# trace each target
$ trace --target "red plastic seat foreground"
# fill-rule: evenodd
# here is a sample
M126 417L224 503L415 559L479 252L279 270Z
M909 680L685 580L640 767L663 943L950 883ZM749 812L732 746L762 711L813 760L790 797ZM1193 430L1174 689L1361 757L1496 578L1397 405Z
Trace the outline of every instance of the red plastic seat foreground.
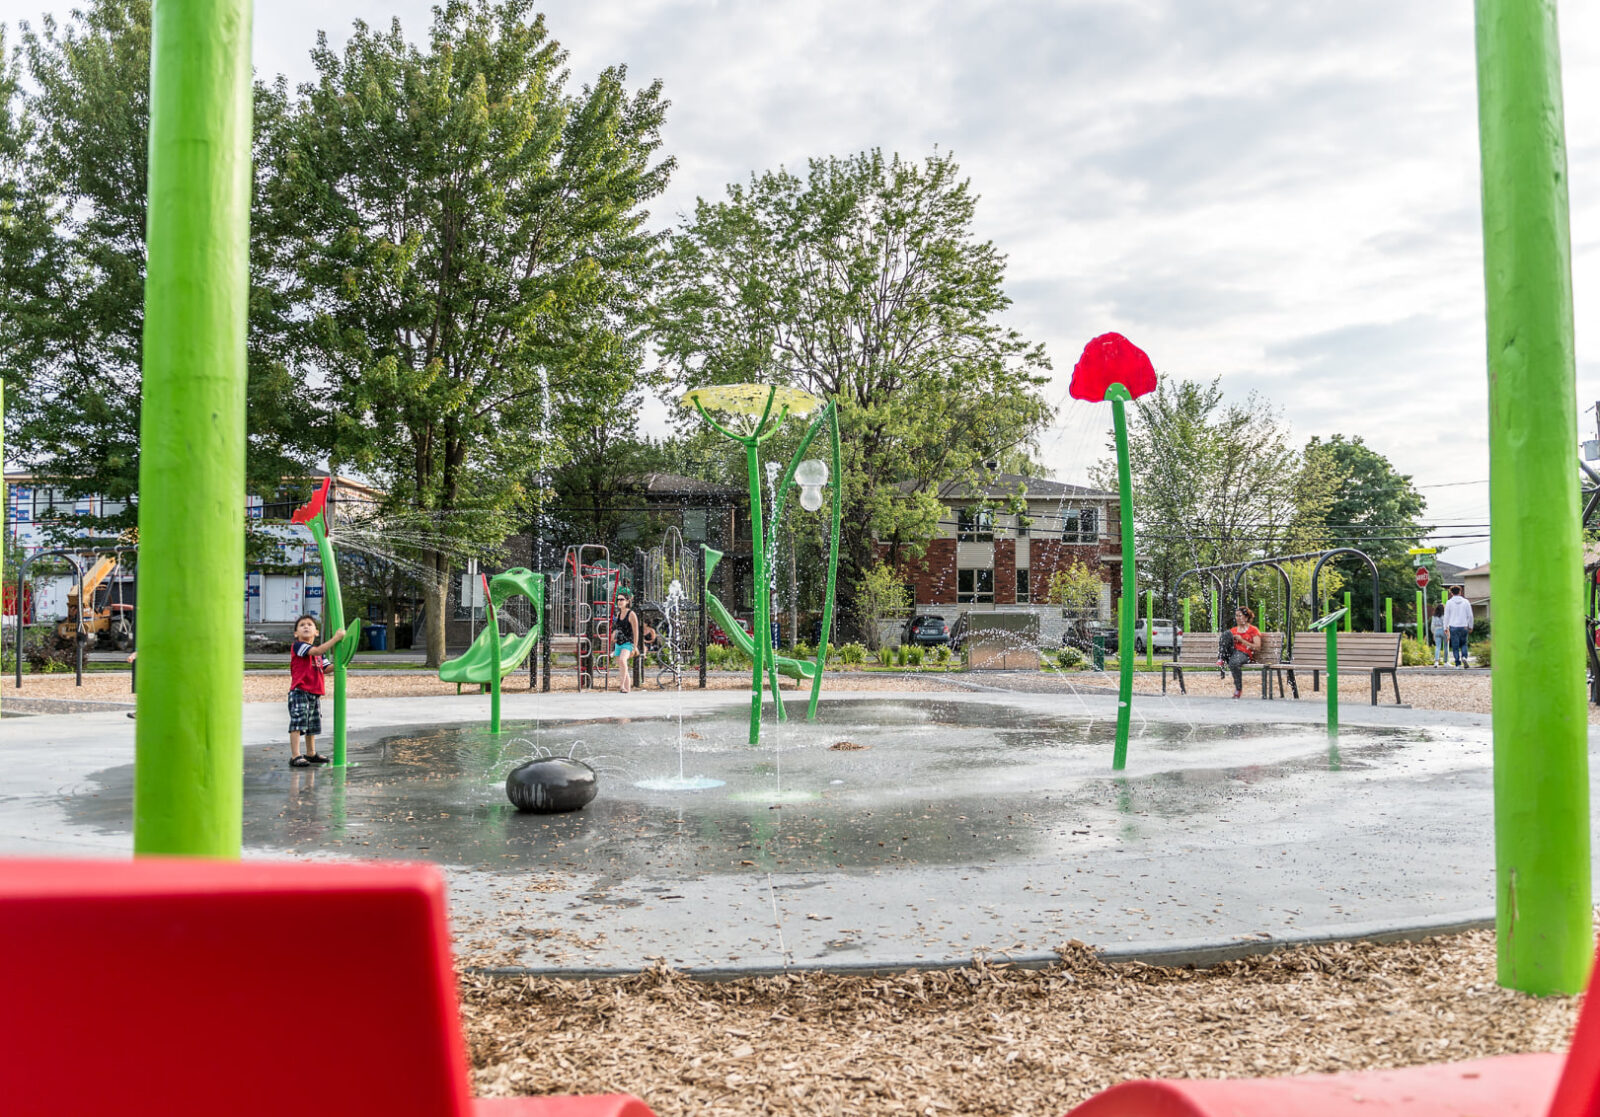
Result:
M1109 1089L1071 1110L1068 1117L1545 1117L1563 1065L1562 1055L1538 1053L1387 1071L1238 1080L1153 1080L1126 1082Z
M1240 1080L1147 1080L1122 1083L1071 1109L1067 1117L1413 1117L1600 1117L1600 997L1595 996L1600 966L1595 965L1567 1056L1542 1053L1503 1056L1457 1063L1357 1073Z
M284 864L143 859L117 862L0 860L0 1098L7 1117L41 1114L205 1115L431 1117L650 1117L644 1103L627 1096L471 1101L450 956L442 879L430 866L386 864Z

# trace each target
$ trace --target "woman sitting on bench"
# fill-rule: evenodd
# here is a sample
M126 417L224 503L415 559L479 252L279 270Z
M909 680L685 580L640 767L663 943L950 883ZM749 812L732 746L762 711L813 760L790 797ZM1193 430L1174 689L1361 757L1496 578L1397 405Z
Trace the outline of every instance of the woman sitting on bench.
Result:
M1235 616L1236 626L1223 632L1219 638L1218 667L1227 667L1231 670L1235 686L1233 698L1238 699L1242 696L1243 665L1252 661L1260 652L1262 645L1262 635L1254 624L1254 612L1246 606L1239 606Z

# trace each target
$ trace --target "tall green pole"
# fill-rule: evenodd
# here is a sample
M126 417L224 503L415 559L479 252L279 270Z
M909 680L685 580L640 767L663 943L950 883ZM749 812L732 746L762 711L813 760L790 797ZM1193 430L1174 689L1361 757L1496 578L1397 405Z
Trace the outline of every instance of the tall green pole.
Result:
M1133 640L1134 616L1137 606L1133 504L1125 406L1132 396L1122 384L1113 384L1106 390L1106 399L1112 403L1115 441L1118 461L1119 505L1121 533L1122 606L1119 610L1119 695L1113 765L1114 770L1125 769L1130 723L1134 660Z
M241 847L244 498L248 224L251 184L251 0L157 0L153 10L140 475L140 663L134 803L135 852L237 858Z
M1350 591L1346 590L1343 596L1343 606L1344 610L1343 627L1346 632L1353 631L1352 595Z
M1386 633L1393 633L1393 602L1392 597L1385 597L1385 629Z
M1500 984L1533 994L1573 994L1585 988L1592 952L1586 705L1581 674L1549 668L1582 661L1579 496L1571 449L1577 423L1565 149L1555 0L1477 0L1477 46L1488 352L1491 545L1495 566L1496 656L1493 675L1498 973Z
M1427 631L1428 620L1425 614L1425 596L1423 590L1419 589L1416 592L1416 639L1426 645L1431 638Z
M1325 629L1325 653L1327 668L1327 730L1330 738L1337 738L1339 731L1338 680L1337 657L1337 624L1328 624Z
M1211 630L1213 634L1220 634L1221 630L1219 607L1219 596L1218 591L1214 586L1210 592L1211 606L1210 612L1211 618Z
M486 608L486 620L490 627L492 656L491 673L491 710L490 729L491 733L498 734L501 730L501 641L496 611L487 576L481 575Z

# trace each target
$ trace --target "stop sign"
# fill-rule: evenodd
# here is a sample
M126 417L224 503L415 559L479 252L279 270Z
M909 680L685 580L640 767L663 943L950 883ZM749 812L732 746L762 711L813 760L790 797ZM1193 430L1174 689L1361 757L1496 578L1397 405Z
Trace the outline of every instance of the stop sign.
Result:
M1429 571L1425 568L1417 568L1415 577L1416 585L1420 588L1424 588L1430 583L1430 576Z

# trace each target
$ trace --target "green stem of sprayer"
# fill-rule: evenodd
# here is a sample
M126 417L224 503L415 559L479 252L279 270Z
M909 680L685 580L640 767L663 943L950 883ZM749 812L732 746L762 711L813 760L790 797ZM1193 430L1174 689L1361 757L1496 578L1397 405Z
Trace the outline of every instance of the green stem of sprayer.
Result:
M1583 651L1579 494L1570 449L1576 417L1567 173L1555 0L1477 0L1477 49L1489 393L1491 551L1494 559L1495 652L1493 690L1498 976L1500 984L1532 994L1572 994L1584 989L1591 961L1590 829L1586 710L1582 675L1549 666L1582 662Z
M1339 704L1337 654L1337 624L1330 624L1325 627L1327 678L1327 730L1330 738L1337 738L1339 731Z
M1128 444L1125 404L1132 399L1124 386L1112 383L1105 397L1112 403L1118 474L1121 529L1122 600L1125 605L1119 613L1119 681L1116 740L1113 763L1114 770L1125 769L1130 725L1134 662L1133 633L1137 601L1136 592L1135 547L1131 473Z
M317 547L323 575L324 609L322 633L325 637L345 627L342 605L342 596L335 552L327 536L324 512L314 517L307 523ZM333 720L333 767L346 767L347 729L347 666L359 643L359 632L347 632L344 638L330 650L330 658L334 667Z
M242 716L243 618L239 600L244 564L248 222L251 191L251 0L162 0L153 6L141 401L139 615L140 668L133 822L135 853L238 858L242 840Z

